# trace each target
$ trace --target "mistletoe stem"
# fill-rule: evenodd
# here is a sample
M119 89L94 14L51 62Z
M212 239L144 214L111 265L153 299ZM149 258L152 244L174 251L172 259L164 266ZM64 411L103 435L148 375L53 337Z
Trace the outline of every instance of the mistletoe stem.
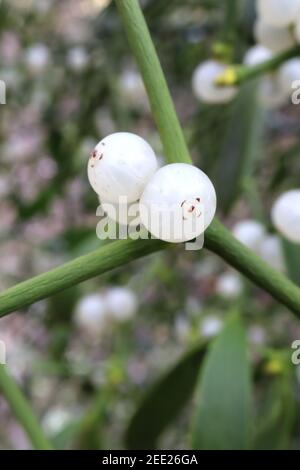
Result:
M236 65L228 66L226 70L216 79L216 84L220 86L226 86L239 85L253 79L272 72L277 69L280 65L290 59L300 56L300 47L296 46L274 56L269 60L254 66Z
M37 419L25 397L14 380L6 370L6 365L0 365L0 390L9 404L15 416L22 425L35 449L40 450L53 450L52 446L45 436L42 429L39 424Z

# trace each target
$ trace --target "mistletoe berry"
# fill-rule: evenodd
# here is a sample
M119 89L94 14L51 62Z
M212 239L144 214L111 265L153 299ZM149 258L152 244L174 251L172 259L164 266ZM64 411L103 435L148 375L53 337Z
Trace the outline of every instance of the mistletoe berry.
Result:
M259 18L256 22L254 28L254 34L258 42L275 53L281 52L291 47L295 44L295 40L292 32L290 28L286 27L280 27L274 26L270 24Z
M293 90L293 83L299 81L300 77L300 59L296 58L295 58L286 62L280 67L279 72L279 82L282 89L287 95L291 93Z
M259 16L265 21L275 26L288 26L295 21L295 18L300 15L300 0L257 0L257 8Z
M140 199L140 216L142 222L149 232L157 238L171 242L184 242L192 239L202 234L212 221L216 210L216 195L214 187L207 175L195 166L189 164L179 163L173 163L165 166L158 170L148 183Z
M233 228L233 235L242 243L250 249L257 253L260 245L265 236L265 230L264 226L260 223L252 219L248 219L237 223Z
M75 310L75 317L74 319L77 326L80 329L84 332L92 336L98 335L102 332L105 325L107 321L108 316L106 303L102 295L96 293L87 295L81 298L78 303Z
M139 199L145 186L158 167L156 156L150 145L142 138L134 134L122 132L110 135L99 142L90 157L88 164L88 175L90 183L94 190L101 198L107 202L115 203L119 202L120 197L126 197L128 202L133 202Z
M204 102L211 103L225 103L231 101L237 93L237 88L230 86L219 86L214 82L227 68L225 64L212 60L204 62L198 66L194 72L192 80L192 87L197 98Z
M137 310L137 299L135 294L129 289L125 287L111 287L108 291L105 298L107 309L112 318L118 322L121 322L129 320L134 316Z
M294 190L291 190L284 193L278 198L274 205L272 209L271 215L273 223L279 233L283 235L287 239L292 242L296 243L300 243L300 192L299 188Z

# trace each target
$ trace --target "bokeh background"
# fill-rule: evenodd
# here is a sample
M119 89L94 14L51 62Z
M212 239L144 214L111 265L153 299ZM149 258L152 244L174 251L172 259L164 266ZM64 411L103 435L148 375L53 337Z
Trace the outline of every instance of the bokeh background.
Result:
M299 403L300 369L291 364L291 342L300 338L300 325L290 312L229 268L220 259L204 250L196 253L184 251L179 245L175 250L154 255L77 286L2 319L0 323L0 340L6 343L8 367L30 401L45 431L57 448L122 448L127 427L136 408L155 382L187 351L205 340L210 342L221 330L225 321L237 306L241 308L246 326L253 380L253 413L256 419L257 447L299 448ZM139 134L151 144L163 164L163 149L152 118L145 92L114 5L108 0L9 0L0 3L0 77L7 85L6 105L0 105L0 285L2 290L32 276L50 269L106 243L96 237L98 199L88 184L86 169L88 157L95 144L109 133L122 130ZM256 93L256 82L246 85L234 101L226 105L212 106L199 102L192 93L191 80L194 69L203 60L224 55L232 62L241 62L244 54L253 44L254 1L184 0L180 1L145 0L141 3L163 66L195 164L207 172L215 184L219 199L218 213L229 228L246 219L260 220L271 237L275 236L270 220L270 208L278 194L299 184L299 159L300 107L287 102L270 109L261 105ZM112 289L123 286L132 297L129 312L93 328L78 319L78 310L101 309L101 301ZM190 399L158 439L158 447L173 449L190 447L189 434L196 397ZM4 400L0 397L0 441L0 449L26 449L32 446ZM300 282L299 272L289 270L288 260L274 239L262 253L265 259ZM176 386L162 392L172 401ZM154 417L144 416L145 429Z

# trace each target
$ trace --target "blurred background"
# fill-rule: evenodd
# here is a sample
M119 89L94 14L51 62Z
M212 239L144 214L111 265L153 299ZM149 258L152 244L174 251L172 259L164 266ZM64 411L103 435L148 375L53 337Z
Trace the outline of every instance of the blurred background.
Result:
M173 251L153 255L72 288L0 320L0 340L6 343L8 367L30 401L46 433L58 449L123 448L147 445L139 426L131 417L145 400L156 401L155 391L172 401L185 378L179 372L172 387L168 383L155 390L156 384L183 355L216 337L234 310L240 309L245 323L251 372L255 448L299 448L300 427L299 404L300 368L291 363L291 343L300 337L300 325L290 312L228 267L216 256L204 250L196 253L184 251L179 245ZM129 131L140 135L150 143L163 164L164 156L140 76L131 55L116 9L110 0L9 0L0 3L0 79L6 83L6 104L0 105L0 284L1 290L88 252L106 243L96 237L98 198L89 186L86 173L87 160L96 143L111 132ZM253 80L241 88L236 98L227 104L211 105L195 99L191 83L193 72L200 63L213 57L241 64L246 51L254 44L255 1L186 0L182 1L143 0L142 6L161 60L195 164L207 172L215 184L219 200L218 214L228 227L237 231L241 222L255 221L265 233L259 255L300 283L296 247L281 241L271 224L270 211L276 197L284 191L299 184L300 108L286 100L278 105L265 106L257 92L258 82ZM188 392L180 407L175 406L171 417L155 431L155 444L160 448L178 449L190 447L189 435L197 397ZM0 398L0 449L28 449L31 445L4 398ZM140 414L146 430L160 414L144 406ZM196 376L200 365L200 358L193 371Z

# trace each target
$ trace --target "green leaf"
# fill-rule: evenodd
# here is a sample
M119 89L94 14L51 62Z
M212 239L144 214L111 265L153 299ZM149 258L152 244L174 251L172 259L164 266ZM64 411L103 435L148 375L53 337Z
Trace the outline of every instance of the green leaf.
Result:
M197 400L196 416L192 436L192 447L196 449L212 449L216 450L239 449L247 449L249 442L250 416L250 374L245 331L240 319L235 315L226 324L223 331L215 341L205 360L200 378L196 396Z
M219 208L223 210L225 213L229 211L243 187L244 180L252 175L255 161L260 151L260 145L262 142L262 125L263 113L258 103L258 83L256 80L245 84L241 89L237 98L233 106L231 119L229 121L227 130L222 148L215 182L217 191Z
M295 244L285 239L282 239L282 244L286 265L288 274L291 280L300 287L300 244Z
M254 441L254 448L258 450L277 450L288 449L295 416L295 399L293 391L292 374L285 374L282 376L276 377L269 386L265 387L265 402L264 411L260 411L260 418L256 426Z
M196 384L199 370L201 363L206 351L206 344L200 344L191 351L184 355L182 359L158 380L142 400L130 422L125 437L126 447L136 449L141 448L152 449L156 447L156 443L161 433L173 422L190 398Z

